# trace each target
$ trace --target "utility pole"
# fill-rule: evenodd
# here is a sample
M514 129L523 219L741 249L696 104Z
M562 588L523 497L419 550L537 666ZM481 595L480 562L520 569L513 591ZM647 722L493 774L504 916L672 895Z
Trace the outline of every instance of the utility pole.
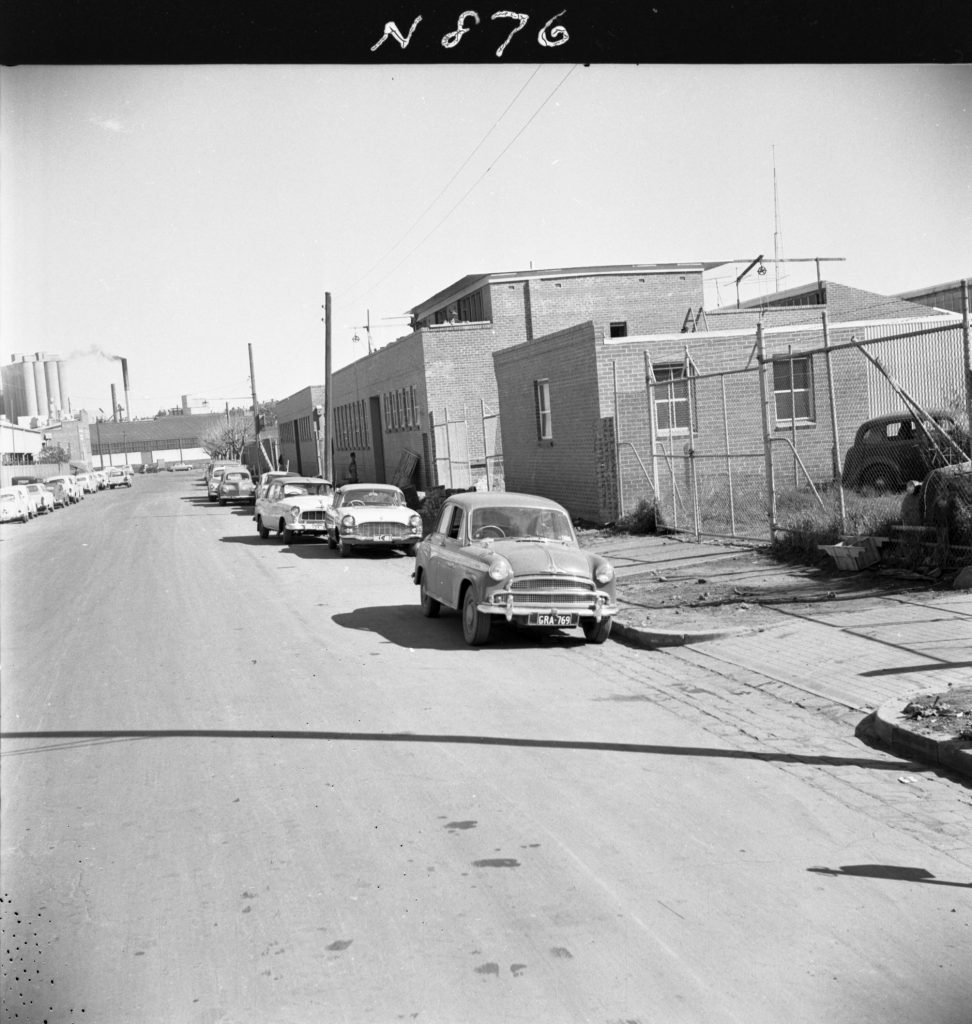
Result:
M331 292L325 292L324 319L325 327L325 386L324 409L325 462L323 475L325 479L333 481L332 462L332 438L331 419L332 415L331 386Z
M259 473L260 459L262 453L261 438L261 423L260 419L255 381L254 363L252 343L248 343L248 350L250 371L251 391L253 410L256 453L256 465ZM275 468L271 465L270 469Z

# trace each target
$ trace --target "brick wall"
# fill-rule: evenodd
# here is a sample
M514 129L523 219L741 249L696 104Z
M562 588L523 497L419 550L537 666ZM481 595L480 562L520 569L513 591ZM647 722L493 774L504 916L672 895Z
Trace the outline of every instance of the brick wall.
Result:
M600 521L610 517L603 504L612 492L613 447L605 442L599 402L595 348L602 335L591 323L584 323L533 342L496 352L493 357L498 389L506 489L544 495L563 504L572 515ZM552 440L538 440L534 382L538 379L549 380Z

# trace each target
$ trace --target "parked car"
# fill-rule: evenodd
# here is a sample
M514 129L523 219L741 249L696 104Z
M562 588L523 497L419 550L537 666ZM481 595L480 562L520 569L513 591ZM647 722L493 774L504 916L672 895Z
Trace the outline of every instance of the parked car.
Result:
M259 478L256 488L256 497L259 498L265 495L267 489L274 480L286 477L297 477L301 475L291 471L278 470L264 472Z
M8 522L13 521L28 522L31 517L29 505L24 492L20 486L14 487L13 485L0 488L0 522Z
M91 493L95 493L99 489L99 485L95 477L92 473L77 473L75 478L82 491L86 494Z
M39 498L37 494L29 489L29 485L24 484L22 485L12 485L21 495L28 508L28 518L34 518L42 512L39 506Z
M568 512L556 502L536 495L495 492L461 492L445 500L433 531L418 544L413 579L419 587L422 612L429 618L437 616L442 606L460 611L465 643L476 646L488 643L493 621L498 616L525 628L558 629L580 626L588 642L603 643L609 635L616 611L615 572L609 561L579 547Z
M191 467L188 463L183 462L174 463L170 468L172 472L186 472L190 471Z
M959 457L949 442L949 438L968 451L968 437L958 426L952 414L944 410L929 410L930 419L919 419L909 412L882 415L865 421L858 429L854 441L845 458L842 475L843 485L851 487L870 487L880 490L900 491L909 480L921 480L939 462L929 438L945 453L948 461L956 461Z
M325 513L329 548L339 548L342 557L348 557L356 547L381 547L398 548L413 557L422 534L422 517L407 505L404 493L397 486L385 484L346 484L335 492L333 506Z
M132 477L125 473L121 467L110 467L103 471L106 478L108 487L113 490L116 487L132 487Z
M119 467L129 478L133 478L135 474L135 467L127 463L120 467Z
M253 504L255 500L255 487L248 471L244 469L229 468L220 476L217 492L217 497L221 507L231 502Z
M330 481L316 477L293 477L289 476L272 481L265 494L256 501L256 527L261 537L265 539L273 529L289 544L298 535L322 535L327 533L326 512L333 500L333 487Z
M208 485L216 469L230 467L240 469L244 468L239 460L213 460L207 466L204 474L206 483Z
M60 475L48 478L47 482L49 485L56 484L61 484L67 491L70 503L78 503L84 498L84 491L80 483L75 476Z
M207 468L206 479L209 500L216 501L218 496L219 483L222 476L228 469L240 470L244 469L240 463L219 463L212 464Z
M53 494L44 486L40 483L35 481L25 486L34 499L34 503L38 514L44 514L54 510L54 501Z
M58 480L53 478L46 479L43 485L51 494L55 508L64 507L73 502L66 485Z

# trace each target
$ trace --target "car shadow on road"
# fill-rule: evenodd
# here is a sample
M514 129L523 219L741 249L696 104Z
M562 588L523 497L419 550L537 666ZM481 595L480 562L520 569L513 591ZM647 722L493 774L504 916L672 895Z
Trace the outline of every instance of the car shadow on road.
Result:
M585 638L560 631L526 632L502 621L494 622L488 646L472 647L464 643L460 614L444 610L435 621L422 616L417 600L415 605L371 606L332 616L332 621L340 627L380 635L387 641L407 649L465 651L474 654L482 649L497 650L521 648L525 645L534 646L541 643L554 644L563 647L586 646Z
M806 871L836 877L863 877L934 885L972 888L972 882L955 882L939 879L925 869L905 866L874 864L862 864L858 865L843 865L838 868L818 867L810 867Z

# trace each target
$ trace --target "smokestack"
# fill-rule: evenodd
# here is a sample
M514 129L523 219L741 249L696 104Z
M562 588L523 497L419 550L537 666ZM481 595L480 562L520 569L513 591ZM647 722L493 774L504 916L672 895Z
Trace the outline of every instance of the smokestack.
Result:
M118 422L118 409L116 389L116 385L112 382L111 386L112 410L112 422Z
M130 389L127 359L121 357L121 366L122 370L123 386L125 397L125 422L130 421Z

